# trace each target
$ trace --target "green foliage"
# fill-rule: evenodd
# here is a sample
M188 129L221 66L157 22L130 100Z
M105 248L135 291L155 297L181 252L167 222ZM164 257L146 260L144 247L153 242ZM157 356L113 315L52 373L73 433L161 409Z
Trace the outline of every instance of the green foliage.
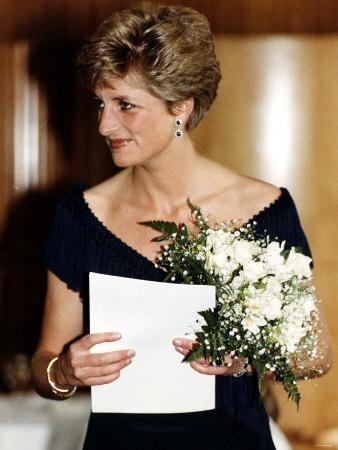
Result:
M162 233L163 233L163 235L159 237L153 239L153 241L158 242L159 242L171 239L173 234L178 232L178 227L175 222L161 221L152 220L154 221L149 221L139 222L140 225L142 225L150 227Z

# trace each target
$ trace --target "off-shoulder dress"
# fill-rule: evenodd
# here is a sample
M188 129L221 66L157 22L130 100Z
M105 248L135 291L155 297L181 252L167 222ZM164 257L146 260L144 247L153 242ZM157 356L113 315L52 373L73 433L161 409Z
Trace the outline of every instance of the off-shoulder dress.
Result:
M275 448L271 436L268 417L259 396L257 377L253 375L240 377L216 376L216 409L212 411L180 414L113 414L91 413L84 448L97 450L114 449L160 449L177 450L232 449L245 450L249 449L270 450ZM149 260L108 230L93 213L84 199L83 192L89 187L85 184L79 184L72 187L59 205L42 256L47 268L53 272L73 290L78 292L83 301L85 322L84 329L88 332L88 274L92 272L157 281L163 281L165 273ZM307 240L301 226L295 205L291 196L286 188L281 188L281 194L277 199L254 216L249 222L256 222L255 231L261 235L267 234L271 237L286 242L286 247L298 246L304 254L311 256Z

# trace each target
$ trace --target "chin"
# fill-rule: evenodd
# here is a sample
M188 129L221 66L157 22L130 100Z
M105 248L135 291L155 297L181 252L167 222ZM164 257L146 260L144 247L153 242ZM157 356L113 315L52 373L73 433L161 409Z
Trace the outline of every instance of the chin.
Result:
M117 161L113 159L113 162L114 166L115 166L121 169L127 168L133 166L133 164L131 164L126 161Z
M122 169L125 168L131 167L137 165L139 163L131 158L119 157L115 155L111 157L115 166Z

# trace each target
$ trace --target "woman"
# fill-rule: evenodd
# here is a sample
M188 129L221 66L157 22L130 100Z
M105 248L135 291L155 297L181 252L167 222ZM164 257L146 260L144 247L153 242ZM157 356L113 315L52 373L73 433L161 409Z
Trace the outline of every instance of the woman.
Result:
M215 97L221 76L208 23L198 12L186 7L148 5L114 14L104 22L83 49L78 59L79 70L85 83L94 93L97 100L99 131L108 144L115 165L123 169L116 175L96 187L75 186L60 205L43 255L49 270L45 312L40 343L32 361L33 379L38 393L51 398L62 399L71 396L77 387L113 383L137 357L134 349L98 354L90 354L91 347L98 343L121 339L117 329L109 333L87 334L86 313L88 305L88 275L89 271L159 281L163 281L165 273L154 265L160 246L151 240L157 235L155 231L138 223L156 218L189 223L188 196L208 215L218 222L241 218L240 223L256 220L258 233L266 231L291 245L300 246L305 254L311 254L288 190L235 173L197 154L189 134L207 112ZM267 416L259 398L256 375L247 376L241 361L217 369L200 360L190 365L203 376L216 376L216 410L189 414L153 415L91 414L84 449L176 448L193 449L215 448L249 449L273 449ZM179 337L171 343L179 353L187 354L193 342ZM324 361L315 362L321 370L326 371L330 356L327 349Z

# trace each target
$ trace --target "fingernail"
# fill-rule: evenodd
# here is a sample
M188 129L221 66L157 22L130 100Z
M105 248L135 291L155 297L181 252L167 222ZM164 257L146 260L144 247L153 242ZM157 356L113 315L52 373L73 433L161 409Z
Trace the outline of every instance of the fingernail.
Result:
M127 359L126 361L126 365L129 365L132 361L132 359Z
M182 342L181 340L175 339L174 342L175 345L179 345L180 346Z
M128 356L133 356L137 353L133 350L128 350L127 353Z
M121 338L122 337L120 333L114 333L114 337L117 338Z

